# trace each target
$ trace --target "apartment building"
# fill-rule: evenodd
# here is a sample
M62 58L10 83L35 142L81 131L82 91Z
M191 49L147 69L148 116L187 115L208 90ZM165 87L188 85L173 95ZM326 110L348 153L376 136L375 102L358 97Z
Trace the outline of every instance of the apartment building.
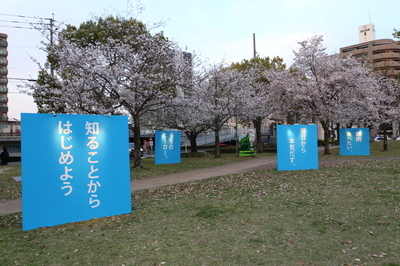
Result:
M351 55L358 58L369 62L374 69L380 72L387 77L392 78L399 78L400 70L400 43L391 39L381 39L375 40L375 27L371 24L367 24L359 27L359 37L360 43L340 48L340 55L344 57Z
M7 58L8 54L8 50L7 49L8 45L7 38L8 37L6 34L0 33L0 122L3 121L8 121L8 115L7 117L8 109L8 96L7 98L8 89L7 87L8 81L7 77L8 73L8 67L7 69L8 62Z
M360 43L340 48L340 56L345 57L351 55L364 61L367 61L372 67L383 75L389 78L395 78L400 79L400 42L389 39L375 39L375 28L373 24L368 24L359 27L359 39ZM398 121L394 121L388 129L387 134L391 137L398 136L400 130ZM373 129L371 132L372 135L380 134L384 133L377 129Z

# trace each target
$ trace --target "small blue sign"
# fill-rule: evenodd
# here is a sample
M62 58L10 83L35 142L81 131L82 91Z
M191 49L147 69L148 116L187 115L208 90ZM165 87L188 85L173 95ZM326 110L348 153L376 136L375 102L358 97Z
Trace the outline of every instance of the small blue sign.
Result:
M287 170L295 170L318 169L318 153L317 130L317 125L277 125L277 167L278 171Z
M340 142L340 155L363 155L367 156L370 155L370 143L369 128L343 128L339 130Z
M131 213L130 170L128 148L128 118L124 116L114 116L51 114L22 114L21 125L22 165L22 230L29 230L41 227L86 220L114 215Z
M155 131L155 164L166 164L181 163L181 146L180 148L181 132L179 131Z

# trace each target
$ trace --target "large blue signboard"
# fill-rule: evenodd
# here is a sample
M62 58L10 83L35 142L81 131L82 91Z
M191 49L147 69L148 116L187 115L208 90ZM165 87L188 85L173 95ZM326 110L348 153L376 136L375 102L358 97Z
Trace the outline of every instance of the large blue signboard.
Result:
M126 116L70 115L60 114L56 115L48 114L22 114L21 125L22 159L22 229L27 230L66 223L86 220L131 212L131 200L128 145L128 120Z
M317 131L317 125L277 125L277 167L278 171L287 170L295 170L318 169L318 154Z
M339 129L340 139L340 155L370 155L370 147L369 128L345 128Z
M181 163L181 149L180 145L181 133L180 131L155 131L155 164L166 164Z

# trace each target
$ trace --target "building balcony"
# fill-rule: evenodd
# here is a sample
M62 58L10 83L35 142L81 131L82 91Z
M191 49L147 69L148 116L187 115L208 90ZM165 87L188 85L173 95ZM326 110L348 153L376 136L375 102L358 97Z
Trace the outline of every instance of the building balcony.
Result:
M8 42L6 41L1 41L0 39L0 47L7 47L8 46Z
M8 73L8 69L6 68L0 68L0 75L7 75Z
M0 65L8 65L8 60L0 57Z
M382 69L387 68L400 68L400 61L385 60L385 61L378 62L374 62L373 67L374 65L374 68Z
M3 97L5 96L1 97L0 98L0 103L7 103L8 101L8 97Z
M389 52L388 53L384 53L374 54L372 57L373 60L388 59L400 59L400 55L399 53Z
M2 106L0 106L0 113L7 113L8 111L8 107Z
M394 44L383 44L385 45L373 46L372 48L373 52L380 51L396 51L400 52L400 45Z
M7 84L8 83L8 79L6 78L1 78L0 76L0 84Z

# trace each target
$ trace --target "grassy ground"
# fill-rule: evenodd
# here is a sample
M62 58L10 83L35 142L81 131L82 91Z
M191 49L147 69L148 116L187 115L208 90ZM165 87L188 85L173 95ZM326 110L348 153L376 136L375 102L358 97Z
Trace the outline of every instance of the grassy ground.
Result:
M7 200L21 197L21 182L17 182L11 177L20 177L21 175L21 169L20 165L11 165L3 166L4 165L0 166L0 200Z
M143 158L142 161L143 169L137 169L131 168L131 178L141 178L154 176L174 173L196 169L211 167L226 164L249 160L249 157L238 157L234 154L223 154L220 159L215 159L213 154L207 154L202 157L181 158L181 164L166 164L154 165L154 158ZM21 182L17 182L11 177L21 176L21 165L8 165L6 166L0 166L0 200L8 200L21 197ZM265 153L257 156L275 156L275 154Z
M135 192L133 196L134 211L130 214L21 232L21 214L0 217L0 265L76 265L80 264L99 265L329 265L400 265L400 160L354 161L325 162L321 161L319 170L296 171L285 171L265 170L226 176ZM391 145L392 153L382 153L374 143L372 157L400 156L400 147Z
M390 140L392 141L388 141L388 151L383 151L383 143L382 141L376 142L372 142L370 143L371 149L371 153L369 157L375 158L379 158L396 157L400 156L400 141ZM345 160L349 158L365 158L369 156L340 156L339 153L339 148L332 148L331 150L330 148L331 156L326 156L322 155L322 152L320 155L320 159L327 159L327 157L333 159L341 159Z
M131 169L131 178L141 178L153 176L169 174L174 173L196 169L198 169L216 166L237 162L246 161L252 158L246 157L238 157L234 154L230 153L231 154L222 154L220 158L216 159L213 154L205 154L201 157L181 157L181 164L164 164L154 165L154 158L146 158L142 159L143 169ZM263 153L256 156L275 156L275 153Z

